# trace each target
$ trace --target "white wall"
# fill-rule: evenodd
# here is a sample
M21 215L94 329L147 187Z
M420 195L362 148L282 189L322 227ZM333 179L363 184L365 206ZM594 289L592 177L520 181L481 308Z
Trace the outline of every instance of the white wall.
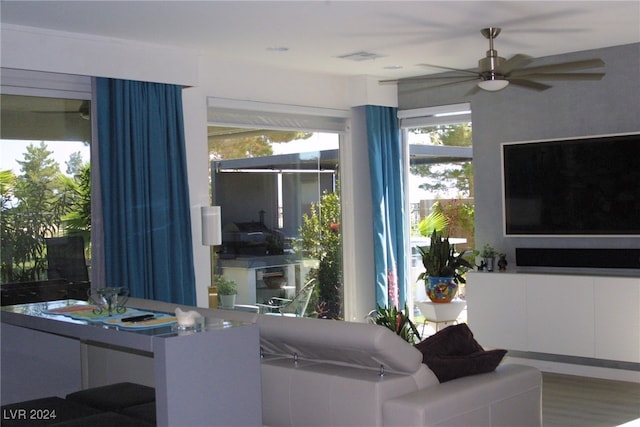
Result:
M77 34L4 24L0 30L2 67L19 69L179 84L184 86L183 102L190 194L194 257L198 306L208 306L207 286L210 280L209 248L200 244L200 206L209 205L206 100L211 97L325 108L348 109L354 106L369 104L397 106L397 93L395 85L378 85L375 79L366 76L351 78L343 76L306 73L274 68L260 68L254 64L222 60L218 57L204 56L192 50ZM369 194L367 157L359 154L366 134L363 129L364 123L359 119L344 139L346 144L352 144L349 155L342 158L344 164L343 171L350 171L342 182L344 205L348 211L357 203L359 211L371 212L365 204L370 202L363 194ZM355 259L355 263L345 263L345 283L373 289L372 254L370 250L360 250L363 234L371 233L371 227L367 228L367 222L348 212L343 235L346 248L350 248L350 259ZM346 308L348 319L361 320L369 309L375 308L375 300L365 291L347 293L357 299L350 302ZM353 161L360 163L354 168L348 163ZM351 133L357 135L357 141L352 140ZM357 194L362 195L354 202Z
M131 43L126 40L98 37L12 25L3 24L1 30L1 63L3 68L11 68L102 77L108 77L188 85L197 85L198 52L191 50L140 43Z

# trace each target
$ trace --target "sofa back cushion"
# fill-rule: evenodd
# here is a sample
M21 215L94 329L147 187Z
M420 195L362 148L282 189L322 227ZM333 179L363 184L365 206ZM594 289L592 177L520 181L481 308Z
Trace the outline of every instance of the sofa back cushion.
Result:
M422 353L387 328L378 325L321 319L297 318L260 315L257 320L260 330L262 353L291 358L295 355L301 360L310 360L376 370L384 369L389 372L407 374L412 374L419 370L422 360Z

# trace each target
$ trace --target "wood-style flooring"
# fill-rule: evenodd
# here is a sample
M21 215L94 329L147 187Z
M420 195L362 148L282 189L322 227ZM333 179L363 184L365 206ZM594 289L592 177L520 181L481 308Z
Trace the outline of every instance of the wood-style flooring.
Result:
M618 426L638 420L628 426L640 426L640 384L636 383L583 377L550 373L543 373L543 427L609 427Z

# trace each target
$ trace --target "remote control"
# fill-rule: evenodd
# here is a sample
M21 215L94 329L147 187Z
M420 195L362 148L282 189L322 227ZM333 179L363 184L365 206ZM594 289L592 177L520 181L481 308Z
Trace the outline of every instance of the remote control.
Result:
M155 316L152 314L147 314L143 315L135 316L121 319L122 322L139 322L153 319Z

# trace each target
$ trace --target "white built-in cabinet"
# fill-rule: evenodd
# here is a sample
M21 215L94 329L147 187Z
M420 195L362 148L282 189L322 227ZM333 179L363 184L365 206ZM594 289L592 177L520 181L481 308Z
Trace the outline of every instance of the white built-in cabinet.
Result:
M517 273L492 273L470 272L467 276L466 294L468 323L478 341L487 347L495 348L640 363L640 278L580 275Z

